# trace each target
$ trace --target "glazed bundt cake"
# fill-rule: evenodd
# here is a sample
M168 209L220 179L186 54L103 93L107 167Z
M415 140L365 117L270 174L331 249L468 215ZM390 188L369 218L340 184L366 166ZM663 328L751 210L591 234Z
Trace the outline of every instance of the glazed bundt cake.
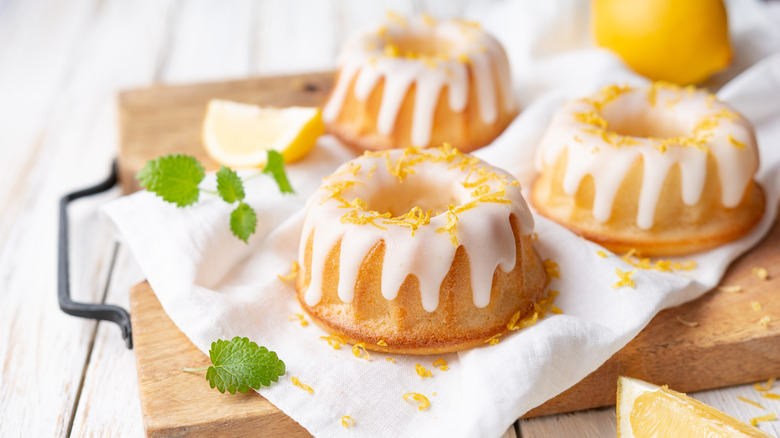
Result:
M367 152L361 157L342 165L309 200L300 244L297 295L302 307L318 325L352 343L363 342L367 348L382 351L415 354L441 353L479 345L492 336L505 332L509 322L534 313L534 303L544 295L547 279L543 265L531 245L533 219L514 179L503 171L489 166L477 159L446 146L441 148L421 149L413 148L380 152Z

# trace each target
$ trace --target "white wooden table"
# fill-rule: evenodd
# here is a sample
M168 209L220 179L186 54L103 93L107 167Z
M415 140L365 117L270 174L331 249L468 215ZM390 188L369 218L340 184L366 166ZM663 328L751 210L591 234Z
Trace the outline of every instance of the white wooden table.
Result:
M120 90L147 86L154 83L190 83L269 74L292 73L332 69L341 43L354 28L381 19L388 8L404 14L427 11L437 15L458 15L468 6L466 0L439 2L421 0L387 1L345 0L249 1L99 0L0 0L0 191L0 436L142 436L143 431L133 351L127 350L116 326L67 316L56 305L56 261L57 201L63 194L103 180L117 151L116 94ZM116 244L96 212L100 204L119 195L115 191L74 203L71 209L71 287L74 300L113 303L128 308L128 288L144 278L125 248ZM615 435L615 416L613 407L516 422L506 435L528 437L569 436L598 437ZM780 413L780 403L760 398L750 385L694 394L700 399L744 420L766 412L737 400L738 395L761 401L768 410ZM762 424L762 429L777 435L780 431L780 422ZM771 10L780 24L780 4L774 3Z

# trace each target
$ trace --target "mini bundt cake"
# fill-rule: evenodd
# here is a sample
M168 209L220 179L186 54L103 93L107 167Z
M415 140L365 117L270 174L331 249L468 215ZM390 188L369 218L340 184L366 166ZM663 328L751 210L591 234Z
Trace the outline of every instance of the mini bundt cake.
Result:
M383 150L392 148L427 147L448 142L463 152L469 152L492 142L517 114L517 106L512 94L508 60L504 50L494 38L482 31L476 23L457 20L438 21L426 16L408 20L392 14L390 22L376 30L360 33L347 42L339 58L339 71L335 86L322 114L329 131L348 144L362 150Z
M352 343L363 342L368 349L411 354L428 354L458 350L482 344L486 339L506 331L509 322L534 313L534 305L544 293L548 278L543 265L531 245L533 219L514 179L506 173L445 145L440 148L367 152L361 157L346 163L330 176L308 201L299 254L300 271L297 278L297 296L302 307L318 325Z
M645 87L610 86L593 96L568 103L554 116L539 146L536 165L540 173L532 188L531 201L538 212L617 253L634 249L645 256L680 255L706 250L741 237L753 228L762 216L765 202L763 192L753 179L760 163L753 127L744 117L706 91L656 82Z

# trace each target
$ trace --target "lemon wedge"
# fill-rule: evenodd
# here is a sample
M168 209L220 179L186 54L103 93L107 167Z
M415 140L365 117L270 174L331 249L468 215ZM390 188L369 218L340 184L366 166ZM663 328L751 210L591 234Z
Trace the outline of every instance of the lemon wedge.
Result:
M617 393L617 438L674 437L702 437L706 436L751 437L771 437L760 430L734 418L686 395L672 390L665 386L661 387L636 379L620 376L618 380Z
M324 127L319 109L307 107L288 107L284 108L264 107L231 101L214 99L209 102L202 130L202 140L207 153L217 162L233 167L259 167L265 164L267 157L267 150L275 150L281 153L285 162L292 162L301 159L312 150L318 137L324 133Z

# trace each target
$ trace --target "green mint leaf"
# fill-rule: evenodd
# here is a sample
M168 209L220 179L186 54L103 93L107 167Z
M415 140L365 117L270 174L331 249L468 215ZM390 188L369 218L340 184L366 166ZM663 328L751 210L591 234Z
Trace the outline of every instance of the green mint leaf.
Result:
M283 158L281 154L274 150L268 150L267 164L266 165L262 172L271 175L276 182L279 188L282 193L295 193L289 182L285 173Z
M262 386L269 386L273 382L278 381L278 377L284 375L286 371L284 362L280 360L275 352L270 351L265 347L260 347L246 338L236 337L230 341L218 340L212 343L209 354L213 365L208 368L206 376L211 388L215 387L223 394L226 390L232 394L237 392L246 393L250 389L258 389Z
M245 196L244 186L242 180L235 171L223 165L220 168L216 175L217 179L217 191L221 198L230 204L237 200L242 201Z
M161 197L168 202L174 203L180 207L191 205L198 201L200 191L197 186L205 176L205 169L194 156L178 155L166 155L147 162L145 166L136 176L141 186Z
M235 208L231 214L230 221L230 226L232 233L245 242L247 242L249 237L255 232L257 221L257 216L254 210L248 205L242 202Z

